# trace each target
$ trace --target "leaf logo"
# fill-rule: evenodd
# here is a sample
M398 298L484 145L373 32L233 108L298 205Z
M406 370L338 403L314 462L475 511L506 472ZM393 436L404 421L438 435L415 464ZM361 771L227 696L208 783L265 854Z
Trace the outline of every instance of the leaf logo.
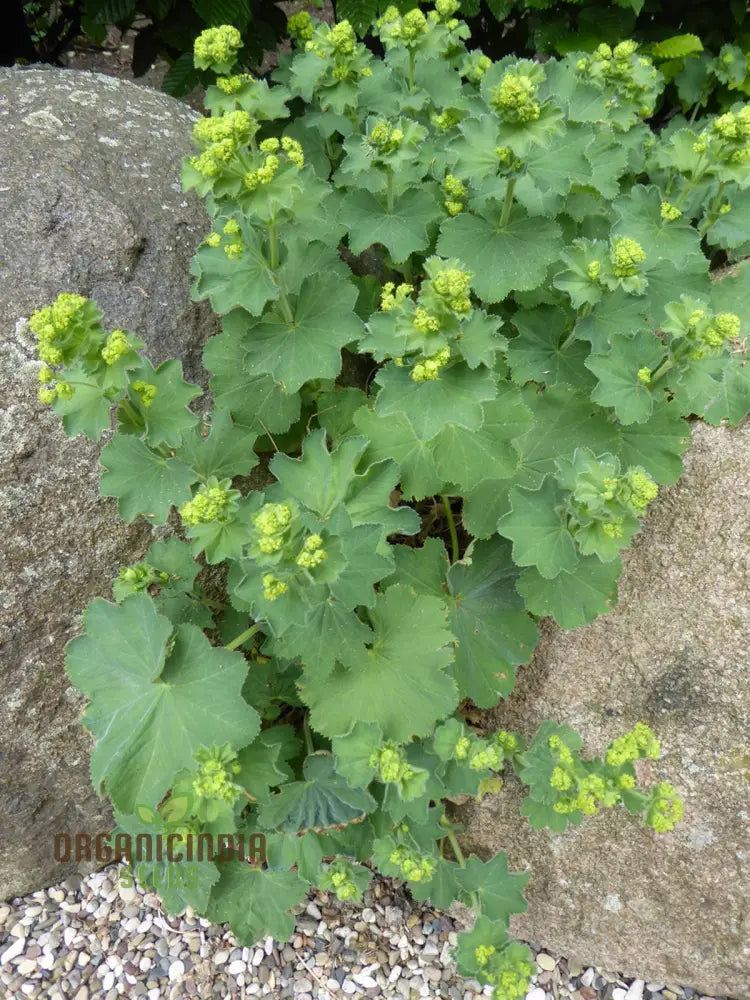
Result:
M185 790L176 795L172 795L163 805L160 810L144 805L136 805L135 812L137 818L143 823L149 825L163 825L167 827L178 826L192 814L195 801L194 795L189 790Z

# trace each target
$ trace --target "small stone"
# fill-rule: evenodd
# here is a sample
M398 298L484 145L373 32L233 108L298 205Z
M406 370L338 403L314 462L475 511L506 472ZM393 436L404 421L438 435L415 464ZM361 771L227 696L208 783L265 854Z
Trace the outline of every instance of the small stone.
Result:
M14 958L18 956L24 951L25 945L25 939L21 937L14 939L7 949L4 950L0 956L0 964L7 964Z
M37 969L37 965L35 961L26 959L18 964L17 971L21 976L28 976Z
M356 975L356 974L352 976L354 982L366 989L370 988L377 987L377 981L372 976L360 974Z
M87 985L82 985L77 992L73 998L73 1000L88 1000L89 996L89 991Z
M246 966L244 962L240 960L235 960L228 965L227 970L231 975L236 976L245 972Z
M168 974L169 980L173 982L177 981L183 977L185 972L185 965L181 960L177 960L170 965Z
M545 1000L546 996L545 991L539 987L535 987L526 994L526 1000Z
M626 1000L643 1000L645 984L644 980L636 979L631 984L627 990L626 995Z
M225 950L221 950L214 953L213 960L214 964L220 965L226 963L229 957L229 952Z
M537 965L544 971L551 971L555 969L557 963L553 957L544 952L540 952L536 958Z
M345 979L341 985L343 992L349 995L355 993L357 988L355 983L349 979Z

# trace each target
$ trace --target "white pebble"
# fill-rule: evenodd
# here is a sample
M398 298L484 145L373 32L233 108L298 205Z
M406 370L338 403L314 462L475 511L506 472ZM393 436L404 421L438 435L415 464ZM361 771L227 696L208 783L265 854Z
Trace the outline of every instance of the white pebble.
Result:
M55 963L55 956L50 952L44 952L38 960L38 965L45 970L53 970Z
M590 987L592 984L595 976L595 972L594 968L590 967L586 969L581 978L581 985L583 986Z
M349 979L345 979L341 985L343 992L349 995L355 993L357 988L355 983Z
M255 952L252 958L252 964L255 968L260 965L263 959L265 954L263 949L258 948Z
M23 976L27 976L36 970L37 966L35 961L26 959L19 963L16 969L17 973Z
M172 982L176 981L184 976L185 970L184 964L181 960L177 960L170 965L169 972L169 980Z
M612 996L612 1000L625 1000L626 990L620 987L618 987L613 990Z
M214 964L220 965L225 963L229 956L229 952L225 950L220 950L215 953L213 959Z
M392 968L388 978L389 983L393 983L398 979L401 974L402 968L401 966L397 964Z
M546 996L545 991L539 987L535 987L526 994L526 1000L545 1000Z
M25 948L25 939L22 937L16 937L7 949L0 956L0 964L6 964L23 952Z
M114 985L115 977L114 973L109 969L104 976L102 982L102 987L105 991L109 991Z
M364 988L370 988L377 987L377 981L372 976L360 974L359 973L352 976L353 981Z
M540 952L536 958L537 965L544 971L553 971L556 966L556 962L554 958L545 952Z
M118 890L120 899L127 904L134 902L138 895L137 890L132 886L125 886L119 885Z
M235 960L229 964L228 971L231 975L236 976L245 972L246 967L245 963L240 960Z
M626 1000L642 1000L645 984L643 980L635 979L628 989L626 995Z
M264 943L264 948L265 954L269 956L272 954L274 942L272 936L267 936Z

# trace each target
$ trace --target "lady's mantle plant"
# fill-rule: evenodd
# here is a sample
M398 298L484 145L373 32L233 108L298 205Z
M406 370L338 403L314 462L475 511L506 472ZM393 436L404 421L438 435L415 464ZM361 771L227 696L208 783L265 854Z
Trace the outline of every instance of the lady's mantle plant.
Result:
M467 704L488 708L512 691L515 666L528 662L537 640L537 618L551 614L563 628L579 627L614 606L620 559L660 486L678 480L692 416L735 423L750 409L747 279L711 280L709 268L749 240L750 106L690 124L677 117L657 136L647 125L663 80L632 42L542 63L507 58L496 64L466 47L454 0L440 0L430 14L389 8L375 26L386 53L382 61L357 42L348 22L315 25L304 13L290 19L297 45L268 83L231 72L237 34L216 28L196 46L199 62L221 73L205 97L212 114L194 127L198 151L184 166L184 184L203 195L214 225L194 258L195 298L208 298L224 324L204 349L215 409L203 420L189 409L200 390L182 381L179 361L152 366L131 333L104 331L94 303L66 294L31 318L42 363L40 397L60 414L67 432L97 438L116 418L116 431L102 452L102 494L117 497L122 517L164 524L175 509L183 527L115 580L115 603L94 600L66 659L71 680L91 699L84 721L98 738L92 761L93 783L112 798L121 828L132 833L168 829L179 799L193 803L180 831L266 832L269 864L203 862L198 887L168 888L164 901L171 911L188 905L232 926L242 941L291 933L293 908L313 884L346 899L359 898L374 868L407 881L415 897L445 908L456 898L476 907L477 921L458 943L460 969L494 984L497 1000L521 997L532 967L528 950L508 938L508 918L524 909L525 875L510 874L503 853L486 862L462 855L444 800L496 791L507 763L529 789L522 811L532 825L560 831L599 809L623 805L659 833L673 828L683 808L671 784L638 788L635 763L659 756L659 744L645 723L612 742L601 759L583 759L577 733L546 722L527 747L511 732L480 733L465 722ZM227 603L209 598L194 581L203 563L227 566ZM270 451L268 489L246 492L242 478Z

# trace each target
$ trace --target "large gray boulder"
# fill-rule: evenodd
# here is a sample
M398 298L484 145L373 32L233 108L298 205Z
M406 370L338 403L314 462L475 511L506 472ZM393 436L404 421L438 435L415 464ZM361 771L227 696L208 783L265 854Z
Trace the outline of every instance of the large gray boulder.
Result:
M750 421L736 430L695 425L692 445L685 457L685 477L677 486L663 490L626 562L616 610L573 633L547 626L531 665L520 669L518 685L508 702L491 713L491 724L521 731L528 738L541 720L550 717L581 729L587 754L600 754L609 740L643 719L663 742L663 758L649 770L648 780L667 780L676 785L687 805L684 822L668 835L656 835L623 811L605 812L558 836L532 829L518 815L522 789L513 778L502 792L463 812L468 827L463 844L481 854L506 850L513 868L530 871L528 912L514 922L517 935L579 960L659 982L689 985L713 995L750 998L750 683L748 675L750 647Z
M182 358L187 378L198 379L201 346L214 329L212 313L189 302L189 262L209 223L199 200L180 191L181 157L191 152L190 134L196 113L163 94L101 75L64 69L0 69L0 441L0 522L3 526L0 596L0 899L52 883L66 870L53 860L53 837L56 832L97 832L107 827L110 815L90 788L88 738L79 726L82 702L68 685L62 666L64 645L78 630L80 612L94 596L111 596L110 582L120 564L139 559L149 541L148 525L119 523L114 502L99 499L98 447L82 438L70 440L61 432L58 418L37 402L35 347L24 318L65 290L95 298L109 326L130 329L147 342L151 359Z

